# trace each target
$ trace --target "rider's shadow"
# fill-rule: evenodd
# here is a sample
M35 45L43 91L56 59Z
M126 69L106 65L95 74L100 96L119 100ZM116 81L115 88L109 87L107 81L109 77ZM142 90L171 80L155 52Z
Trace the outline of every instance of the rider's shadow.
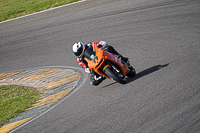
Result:
M168 66L169 64L170 63L163 65L157 65L144 70L138 73L136 73L136 76L132 78L128 78L127 81L127 83L129 83L139 79L154 72L159 70L163 68ZM118 82L113 82L115 83L112 83L102 87L103 88L110 86L111 86L116 83Z
M127 81L127 83L129 83L136 80L141 78L152 73L161 69L168 66L169 64L170 63L163 65L157 65L144 70L138 73L136 73L136 76L132 78L128 78Z

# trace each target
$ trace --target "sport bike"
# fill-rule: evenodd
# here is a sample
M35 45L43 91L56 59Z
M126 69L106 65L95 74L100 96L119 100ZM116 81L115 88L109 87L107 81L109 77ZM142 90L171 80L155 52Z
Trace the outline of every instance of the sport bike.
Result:
M107 49L101 47L95 46L87 49L86 50L84 54L85 58L85 59L88 63L88 67L93 70L97 73L109 79L112 79L122 84L128 83L127 82L126 76L129 77L134 77L136 74L136 72L134 68L130 65L129 60L127 63L122 60L121 59L120 57L105 50Z

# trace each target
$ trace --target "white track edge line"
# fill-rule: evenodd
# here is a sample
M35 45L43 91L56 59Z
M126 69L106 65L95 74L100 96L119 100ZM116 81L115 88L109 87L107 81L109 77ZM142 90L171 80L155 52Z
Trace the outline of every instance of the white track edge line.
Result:
M66 66L67 67L72 69L79 70L83 75L83 79L82 79L78 82L82 82L78 84L79 85L74 88L76 89L74 89L62 99L57 103L42 113L35 117L22 124L19 126L18 126L7 133L12 133L16 131L26 125L35 120L41 116L45 114L54 108L61 103L67 99L82 87L86 81L88 77L88 74L82 71L80 71L81 69L76 67ZM59 66L62 67L64 66ZM57 67L59 67L58 65Z
M53 8L52 8L38 12L30 14L23 16L11 19L0 22L0 24L3 23L4 23L15 20L22 18L23 18L34 15L38 14L49 11L53 10L64 7L68 6L79 3L86 1L87 0L83 0L79 1L72 3L60 6Z

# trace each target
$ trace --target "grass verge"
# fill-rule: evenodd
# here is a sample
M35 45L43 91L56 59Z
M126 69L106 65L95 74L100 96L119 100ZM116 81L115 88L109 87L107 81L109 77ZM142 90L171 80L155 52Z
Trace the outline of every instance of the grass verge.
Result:
M35 89L31 89L26 87L17 86L13 86L7 85L9 86L0 86L0 127L4 124L6 124L11 119L16 117L21 113L23 112L33 104L39 99L40 93L39 91Z
M25 15L36 12L51 8L75 2L79 1L81 0L0 0L0 21L3 21Z

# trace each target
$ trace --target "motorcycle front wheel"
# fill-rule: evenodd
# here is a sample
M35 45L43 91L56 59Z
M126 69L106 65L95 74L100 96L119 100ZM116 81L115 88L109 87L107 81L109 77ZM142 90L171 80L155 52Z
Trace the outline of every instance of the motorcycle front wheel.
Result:
M112 68L107 67L105 70L106 75L110 77L112 79L118 82L118 83L125 84L127 83L127 80L125 78L121 77L116 73L114 71Z
M136 70L131 66L129 66L130 71L129 72L127 75L129 77L134 77L136 74Z

